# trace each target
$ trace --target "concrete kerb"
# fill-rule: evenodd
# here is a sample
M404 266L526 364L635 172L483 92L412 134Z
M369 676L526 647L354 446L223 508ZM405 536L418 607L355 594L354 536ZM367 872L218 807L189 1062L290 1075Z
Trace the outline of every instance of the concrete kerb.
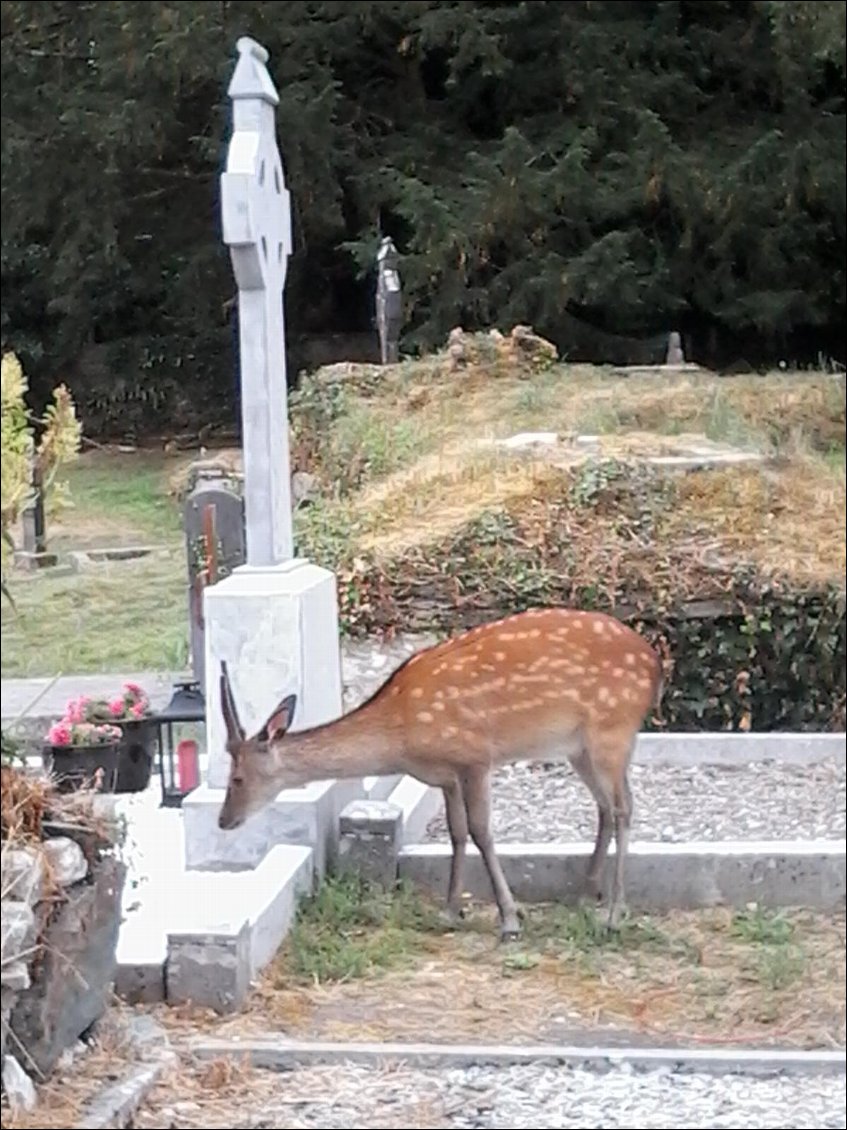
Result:
M290 929L301 896L314 888L315 872L314 851L305 845L280 844L273 848L257 868L243 871L182 873L174 879L168 902L159 907L156 921L168 924L160 961L152 958L149 940L135 958L132 945L119 955L115 984L117 994L131 1003L177 1002L188 1001L224 1012L238 1010L245 1000L252 980L271 960ZM153 927L153 918L138 922L141 937Z
M797 906L827 912L844 910L847 887L844 841L820 841L706 842L678 844L656 843L632 843L627 858L627 903L634 909L666 910L702 908L719 905L742 907L754 902L769 907ZM526 903L548 902L575 903L582 892L586 865L594 845L586 842L572 844L542 843L509 843L498 845L498 855L505 875L517 899ZM437 896L446 891L452 851L449 844L406 845L399 853L398 874ZM463 887L472 897L491 899L490 881L477 849L469 844Z
M81 1120L75 1124L73 1130L120 1130L131 1125L138 1110L148 1095L158 1083L167 1070L178 1063L178 1057L174 1051L161 1052L158 1062L138 1065L127 1071L125 1075L116 1082L106 1087L88 1106Z
M627 1064L638 1070L661 1070L690 1073L765 1075L780 1073L803 1075L843 1075L845 1071L845 1051L814 1051L767 1049L706 1048L684 1049L655 1047L641 1048L573 1047L565 1045L490 1045L407 1043L341 1043L298 1041L278 1039L203 1040L190 1043L189 1051L199 1059L230 1058L246 1061L254 1067L287 1072L303 1066L354 1063L377 1067L389 1062L430 1069L444 1069L483 1066L505 1067L530 1063L608 1070Z
M738 767L758 762L778 761L796 765L814 765L833 758L843 761L847 755L847 736L844 732L830 733L778 732L774 733L704 732L678 732L663 733L645 732L639 735L633 757L634 763L683 767L708 766Z
M128 1030L129 1044L139 1061L130 1067L114 1082L104 1086L86 1106L80 1121L75 1124L74 1130L106 1130L130 1126L141 1104L167 1071L178 1064L178 1056L171 1048L165 1031L148 1016L141 1016L131 1019Z

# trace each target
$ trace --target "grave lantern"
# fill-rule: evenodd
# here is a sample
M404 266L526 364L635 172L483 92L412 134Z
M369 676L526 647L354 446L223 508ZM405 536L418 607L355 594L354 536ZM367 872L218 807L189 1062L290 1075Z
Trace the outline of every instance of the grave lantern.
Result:
M159 761L162 792L162 807L180 807L184 797L200 784L199 757L200 749L205 746L206 713L204 697L198 683L193 681L176 682L170 703L155 717L158 733Z

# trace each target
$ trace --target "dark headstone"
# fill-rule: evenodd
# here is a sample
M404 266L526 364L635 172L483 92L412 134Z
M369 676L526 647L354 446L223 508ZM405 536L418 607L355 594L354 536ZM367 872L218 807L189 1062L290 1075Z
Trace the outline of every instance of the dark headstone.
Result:
M186 499L184 512L189 592L189 634L192 668L196 682L205 687L205 655L203 609L203 589L228 575L246 560L245 522L243 498L226 478L209 481L200 480ZM208 540L212 542L210 554L207 548Z

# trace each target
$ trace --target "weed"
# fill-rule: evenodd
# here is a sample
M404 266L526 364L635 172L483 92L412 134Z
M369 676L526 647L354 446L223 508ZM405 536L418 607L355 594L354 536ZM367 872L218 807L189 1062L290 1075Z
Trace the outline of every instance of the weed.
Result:
M733 936L748 943L763 945L782 945L791 941L794 933L794 926L782 911L769 909L753 904L744 910L736 911L732 920L730 931Z

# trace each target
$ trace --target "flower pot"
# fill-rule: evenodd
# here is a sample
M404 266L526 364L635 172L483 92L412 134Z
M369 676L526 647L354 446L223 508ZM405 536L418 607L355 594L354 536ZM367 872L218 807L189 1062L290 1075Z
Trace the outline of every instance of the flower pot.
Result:
M114 793L117 779L119 742L88 745L46 745L42 752L42 762L45 769L53 775L59 792L68 793L85 786L93 786L98 769L102 771L99 784L99 792Z
M129 721L122 721L115 723L122 731L122 738L118 748L118 761L117 780L114 791L118 793L132 793L142 791L149 785L152 771L157 733L155 721L151 718Z

